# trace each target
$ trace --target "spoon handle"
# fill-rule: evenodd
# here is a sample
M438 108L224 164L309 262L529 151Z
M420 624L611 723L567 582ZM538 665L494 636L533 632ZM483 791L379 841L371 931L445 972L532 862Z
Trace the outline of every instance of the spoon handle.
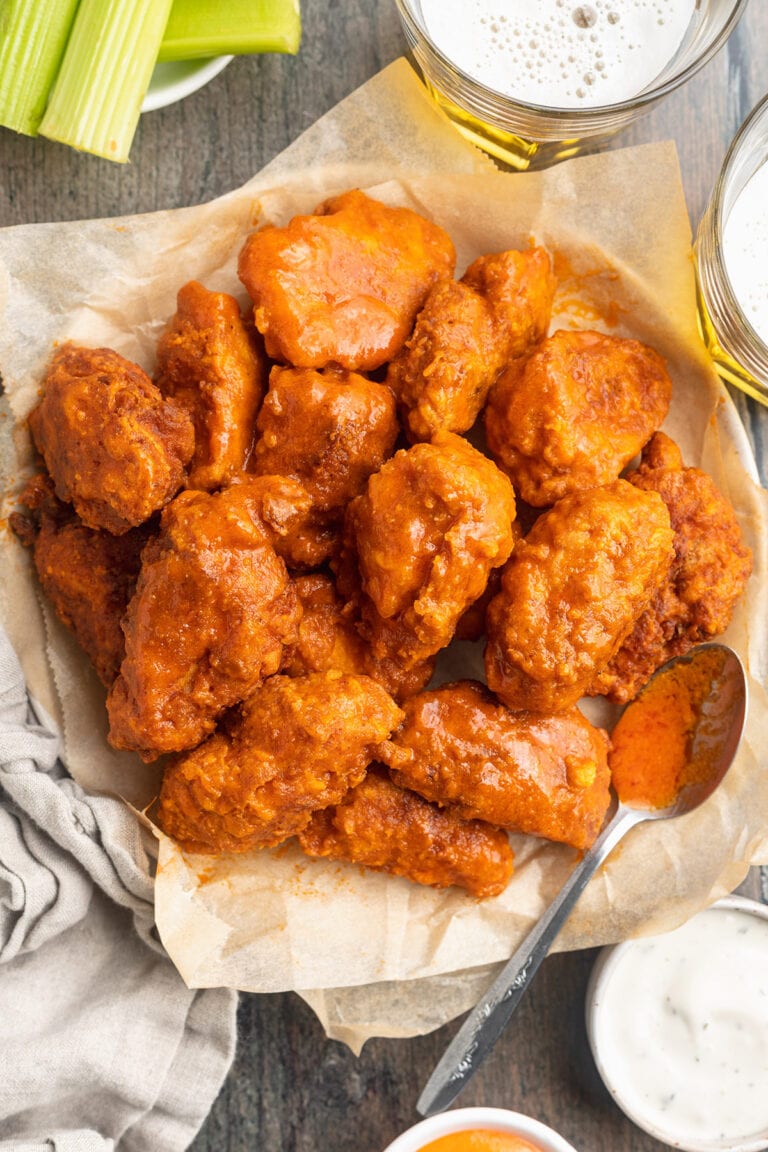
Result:
M628 829L645 817L645 812L620 807L588 852L582 858L550 905L466 1019L433 1071L417 1103L417 1112L426 1117L445 1110L455 1099L493 1047L531 982L533 977L591 877Z

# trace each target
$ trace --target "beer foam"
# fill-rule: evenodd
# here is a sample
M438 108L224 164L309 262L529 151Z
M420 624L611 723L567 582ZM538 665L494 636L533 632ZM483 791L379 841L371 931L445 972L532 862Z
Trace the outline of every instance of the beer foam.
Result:
M538 105L571 109L601 106L632 98L651 84L674 56L690 24L697 0L589 0L588 4L569 0L421 0L424 23L434 43L459 69L498 92Z
M750 179L736 199L725 223L723 233L723 259L733 291L744 314L763 342L768 346L768 164L764 163Z

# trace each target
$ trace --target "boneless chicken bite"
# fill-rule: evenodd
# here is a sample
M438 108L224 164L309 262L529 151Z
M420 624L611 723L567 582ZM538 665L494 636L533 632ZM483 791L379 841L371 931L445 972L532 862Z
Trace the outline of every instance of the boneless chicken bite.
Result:
M43 398L29 416L29 428L55 485L56 495L63 501L71 503L86 526L120 534L144 522L171 499L185 481L184 469L193 454L194 434L191 419L182 408L164 398L141 368L110 349L81 347L67 343L54 354L45 376Z
M500 368L492 316L485 300L470 287L451 279L442 279L431 289L411 336L402 351L389 365L386 381L397 396L407 434L411 441L429 440L438 429L462 433L473 425L484 403L488 391Z
M384 689L368 678L329 672L293 679L278 675L266 680L214 735L192 752L174 759L164 774L157 819L161 828L189 851L206 853L241 852L277 845L306 826L313 812L339 802L350 787L358 783L379 749L403 716Z
M192 417L195 433L195 449L189 469L188 487L210 490L218 488L246 465L254 443L256 418L266 383L266 361L254 338L256 334L245 324L236 299L226 293L209 291L200 283L191 280L177 294L177 310L160 338L157 351L156 382L163 395L173 398Z
M566 496L538 519L526 537L519 543L502 576L501 590L489 605L486 616L487 645L484 657L488 686L512 709L545 712L568 709L588 690L598 672L605 668L666 578L673 555L673 534L666 506L657 492L644 492L620 478L610 484Z
M31 547L35 567L40 583L58 618L71 632L94 666L102 682L109 688L117 675L125 653L125 646L121 623L138 579L142 551L151 534L147 526L132 529L119 536L86 527L72 511L53 496L48 477L35 476L27 487L22 499L29 509L27 514L13 513L10 524L25 544Z
M160 754L192 748L212 731L220 715L255 689L263 678L278 671L285 643L294 643L301 609L284 563L274 550L270 529L260 520L261 491L245 481L214 494L188 490L176 497L163 513L159 535L145 548L139 580L124 623L126 656L107 701L110 723L109 741L114 747L137 750L148 761Z
M678 446L664 433L657 433L643 451L641 465L626 478L640 490L658 492L668 509L674 534L674 558L666 579L609 664L597 675L591 691L622 703L632 698L661 663L723 633L730 623L735 604L743 592L752 570L752 552L744 545L735 512L709 475L694 467L685 467Z
M459 681L412 697L404 704L405 720L382 757L392 766L394 782L450 809L463 818L483 820L512 831L535 835L582 849L591 846L601 828L610 802L610 773L607 760L608 738L604 730L594 727L576 707L551 716L511 711L498 702L484 686L473 681Z
M544 250L536 247L528 252L511 251L481 258L472 264L460 282L446 277L432 287L405 347L388 366L387 381L397 396L410 440L428 440L439 430L462 432L471 428L485 403L491 385L510 358L523 353L547 332L555 287L550 258Z
M639 341L592 332L560 330L542 342L529 357L510 363L491 389L485 416L488 447L500 467L509 475L520 498L537 507L548 506L570 492L611 482L639 451L665 418L671 398L672 384L662 357Z
M349 505L345 528L347 558L356 560L362 593L361 608L365 636L377 657L395 656L407 669L430 657L450 642L461 614L484 592L491 570L505 563L513 547L514 496L510 483L494 464L462 438L451 433L438 433L431 443L420 443L399 452L369 479L366 492Z
M475 289L487 302L492 314L502 363L526 354L546 335L549 326L557 283L549 254L543 247L532 247L524 251L510 250L479 257L467 269L462 278L463 283Z
M361 635L353 603L344 601L338 593L333 580L328 574L318 572L296 577L293 583L303 610L296 642L285 650L281 671L294 677L313 672L334 670L368 675L384 686L398 702L423 689L434 672L434 660L428 660L407 669L394 659L377 658Z
M321 368L335 363L351 370L372 370L386 363L402 346L433 282L439 277L452 275L456 254L447 232L408 208L389 207L355 189L322 203L312 215L294 217L286 227L267 227L249 236L241 252L237 271L254 303L255 324L264 337L269 357L298 367Z
M312 497L301 482L290 476L269 474L255 476L249 473L242 473L232 479L232 485L244 483L247 487L252 508L267 530L276 552L285 562L289 569L304 571L321 565L334 544L336 533L317 521Z
M311 496L318 548L314 563L320 563L336 550L347 503L364 489L368 477L391 455L399 431L393 395L389 388L350 371L331 367L322 371L274 367L270 375L269 388L257 420L259 435L251 468L257 474L275 474L295 477Z
M432 805L416 794L396 787L382 770L372 767L361 782L348 792L336 806L316 812L298 837L302 849L311 856L348 861L410 879L421 884L442 888L453 885L462 887L477 897L496 896L505 888L513 872L513 856L506 833L480 820L463 821L455 812Z

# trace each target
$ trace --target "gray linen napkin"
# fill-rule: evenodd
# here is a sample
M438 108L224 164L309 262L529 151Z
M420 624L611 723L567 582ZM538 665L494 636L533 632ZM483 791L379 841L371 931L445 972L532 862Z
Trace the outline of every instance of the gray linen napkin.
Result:
M189 1146L220 1088L234 1055L236 993L226 989L189 991L165 954L154 930L151 844L131 812L115 797L87 794L70 778L58 757L59 741L51 722L27 695L21 668L4 632L0 631L0 1152L176 1152Z

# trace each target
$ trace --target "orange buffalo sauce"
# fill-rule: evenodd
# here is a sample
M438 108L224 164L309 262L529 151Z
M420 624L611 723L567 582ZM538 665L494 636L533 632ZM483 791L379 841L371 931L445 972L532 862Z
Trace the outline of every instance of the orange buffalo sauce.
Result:
M672 804L683 787L707 779L711 773L705 740L693 755L693 738L697 728L703 733L707 726L700 723L702 707L710 692L713 682L722 671L723 654L716 649L699 655L695 661L678 663L668 672L651 680L639 696L625 710L611 734L611 750L609 758L613 785L620 800L631 806L647 808L663 808Z
M486 1130L469 1130L448 1134L424 1146L421 1152L540 1152L540 1149L517 1136L501 1132Z

